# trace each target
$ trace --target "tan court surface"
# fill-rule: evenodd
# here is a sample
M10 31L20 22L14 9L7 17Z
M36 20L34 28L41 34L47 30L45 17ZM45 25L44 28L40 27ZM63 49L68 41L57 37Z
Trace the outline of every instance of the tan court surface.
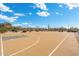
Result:
M1 46L0 47L0 57L1 55ZM1 40L0 43L1 44Z
M79 55L79 51L78 42L77 43L78 39L75 38L75 34L74 33L62 32L33 32L19 33L13 33L9 32L4 34L3 33L3 37L6 37L4 38L3 39L3 48L4 56L75 56ZM1 44L0 46L0 56L1 54ZM24 35L24 37L20 37L23 36Z

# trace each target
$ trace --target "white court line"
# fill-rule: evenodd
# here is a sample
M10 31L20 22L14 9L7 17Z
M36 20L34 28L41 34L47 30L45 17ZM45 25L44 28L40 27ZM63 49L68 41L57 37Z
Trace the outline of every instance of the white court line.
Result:
M17 54L25 50L29 50L28 49L33 47L34 46L38 43L39 43L40 39L40 36L37 41L33 44L25 48L14 53L8 56L12 56Z
M2 35L1 36L1 40L0 38L1 42L1 56L4 56L3 48L3 44Z
M55 48L48 56L51 56L59 47L64 41L68 38L69 34L67 35L66 36Z

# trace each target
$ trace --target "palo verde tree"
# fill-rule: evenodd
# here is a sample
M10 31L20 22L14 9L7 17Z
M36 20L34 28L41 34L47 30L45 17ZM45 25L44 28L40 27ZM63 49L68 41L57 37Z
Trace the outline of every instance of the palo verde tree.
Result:
M4 27L0 27L0 33L4 33L8 31L8 29Z
M5 33L3 32L11 31L9 30L13 27L12 26L9 22L4 22L6 23L1 23L0 26L0 33Z

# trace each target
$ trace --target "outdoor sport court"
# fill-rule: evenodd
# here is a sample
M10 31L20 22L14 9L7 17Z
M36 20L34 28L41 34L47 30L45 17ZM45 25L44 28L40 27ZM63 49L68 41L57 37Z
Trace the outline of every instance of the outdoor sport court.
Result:
M51 33L51 31L47 32L43 32L39 31L41 32L25 32L27 33L16 32L18 33L14 32L16 33L10 32L2 34L0 34L0 55L3 56L79 56L79 37L77 33L65 32L56 32L52 31Z

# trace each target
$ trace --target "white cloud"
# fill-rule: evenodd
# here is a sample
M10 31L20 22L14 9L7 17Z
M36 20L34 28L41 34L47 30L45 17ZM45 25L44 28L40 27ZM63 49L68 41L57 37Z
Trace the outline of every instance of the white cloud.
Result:
M11 17L16 19L20 17L16 16L15 17Z
M33 23L29 23L25 22L26 23L22 23L22 25L28 25Z
M30 15L32 15L31 11L29 14Z
M24 22L26 23L21 23L13 24L13 26L17 26L26 27L33 27L33 25L34 24L30 23Z
M33 27L35 26L31 23L30 23L24 22L26 23L22 23L21 26L24 27Z
M64 15L58 12L54 12L58 15Z
M64 6L60 4L59 7L63 8L62 7Z
M13 14L16 16L26 16L24 14L18 13Z
M37 15L46 17L50 15L51 14L45 11L41 11L43 12L37 12Z
M13 24L13 26L21 26L21 24L17 23L18 24Z
M42 10L43 11L36 12L37 15L46 17L50 15L50 12L49 14L48 9L45 3L33 3L37 6L33 6L33 8L38 8Z
M36 8L40 8L42 10L48 10L45 4L43 3L36 3L35 2ZM35 8L34 6L33 8Z
M67 3L64 5L67 5L70 10L71 10L75 8L79 7L79 3Z
M12 12L14 11L10 10L10 8L1 3L0 4L0 10L4 12Z
M3 15L0 14L0 19L3 20L7 21L8 22L13 22L17 20L15 19L19 18L17 16L13 17L10 17Z

